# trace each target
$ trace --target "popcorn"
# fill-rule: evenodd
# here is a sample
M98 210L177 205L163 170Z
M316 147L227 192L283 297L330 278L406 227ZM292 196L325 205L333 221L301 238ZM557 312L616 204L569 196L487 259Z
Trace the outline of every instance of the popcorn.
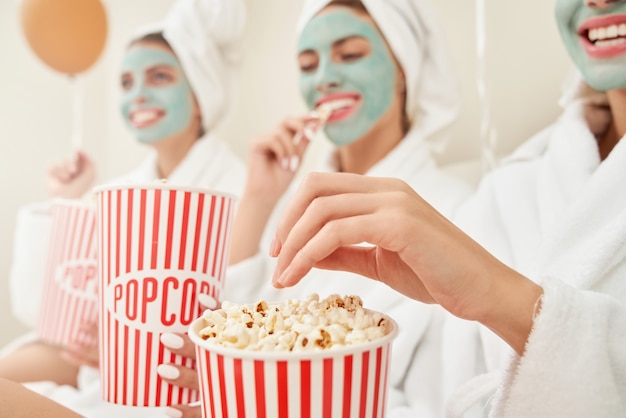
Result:
M251 305L238 305L228 301L222 302L222 309L214 311L208 310L203 313L204 326L199 333L200 337L210 343L226 347L260 351L321 351L349 345L360 344L378 339L387 334L389 330L388 321L379 313L367 311L362 305L362 300L357 296L341 296L334 294L321 301L316 293L303 300L292 299L280 304L269 304L263 300Z

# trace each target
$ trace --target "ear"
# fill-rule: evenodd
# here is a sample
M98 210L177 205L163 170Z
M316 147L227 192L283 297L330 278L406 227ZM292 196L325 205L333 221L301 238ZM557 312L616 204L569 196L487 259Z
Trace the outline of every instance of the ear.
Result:
M197 128L198 138L202 137L205 133L203 125L202 115L200 106L195 94L192 94L193 105L193 109L192 120L191 125L195 125Z
M194 117L201 117L201 111L199 103L195 95L196 94L192 94L192 98L194 106L193 105L194 113Z
M200 106L198 101L195 95L193 94L192 93L193 105L193 118L197 120L199 125L202 125L202 114Z
M406 80L405 75L401 68L399 66L398 69L398 74L396 84L396 91L401 94L404 94L406 91Z

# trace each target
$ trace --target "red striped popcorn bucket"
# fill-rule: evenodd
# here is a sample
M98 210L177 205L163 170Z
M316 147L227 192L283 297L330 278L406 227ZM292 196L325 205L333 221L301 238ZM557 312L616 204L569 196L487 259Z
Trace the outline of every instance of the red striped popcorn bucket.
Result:
M309 418L365 418L384 417L388 390L388 377L392 342L397 334L397 324L385 315L391 325L389 332L384 337L368 343L334 348L324 351L295 352L277 351L258 351L230 348L206 342L199 336L199 332L205 325L203 317L194 321L189 330L189 336L196 345L201 397L202 417L207 418L286 418L290 417Z
M37 328L38 335L43 341L64 346L74 343L90 346L97 343L90 333L84 333L81 329L83 324L96 324L98 320L97 262L95 206L86 201L63 199L56 199L51 206L52 224L51 239L48 255L40 315Z
M101 291L100 342L100 360L102 395L105 400L118 404L140 406L163 406L197 401L199 392L174 386L163 381L157 373L157 365L164 363L173 363L191 368L195 368L195 360L172 354L158 341L163 332L184 333L202 311L197 297L199 293L208 294L219 302L224 286L224 281L235 201L232 196L202 189L173 187L166 184L157 185L106 187L97 189L97 219L101 259L99 273Z

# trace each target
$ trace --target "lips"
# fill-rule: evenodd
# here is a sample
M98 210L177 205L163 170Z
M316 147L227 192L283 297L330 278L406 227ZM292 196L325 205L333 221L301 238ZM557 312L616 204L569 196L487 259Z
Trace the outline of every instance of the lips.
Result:
M129 118L131 123L136 129L140 129L155 125L162 119L165 113L162 109L156 108L147 108L145 109L139 109L135 110L130 113Z
M594 17L587 20L579 27L578 34L589 57L601 59L612 58L626 52L626 15L614 15Z
M329 114L327 121L328 123L345 119L352 115L357 110L359 105L361 102L361 95L354 93L338 93L325 96L318 100L315 107L320 114Z

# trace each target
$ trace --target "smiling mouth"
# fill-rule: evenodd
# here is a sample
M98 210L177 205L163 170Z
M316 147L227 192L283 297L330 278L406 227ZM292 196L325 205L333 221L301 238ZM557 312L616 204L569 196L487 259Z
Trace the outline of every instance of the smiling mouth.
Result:
M606 26L591 28L583 31L581 35L585 37L588 41L596 47L607 47L626 44L626 23L619 24L614 24Z
M130 115L130 121L133 126L137 128L142 128L153 125L159 122L162 117L163 117L164 113L161 109L142 109L134 111Z
M316 110L320 116L320 119L324 121L332 121L342 119L352 113L352 111L359 102L359 98L349 97L326 100L320 103L316 106Z

